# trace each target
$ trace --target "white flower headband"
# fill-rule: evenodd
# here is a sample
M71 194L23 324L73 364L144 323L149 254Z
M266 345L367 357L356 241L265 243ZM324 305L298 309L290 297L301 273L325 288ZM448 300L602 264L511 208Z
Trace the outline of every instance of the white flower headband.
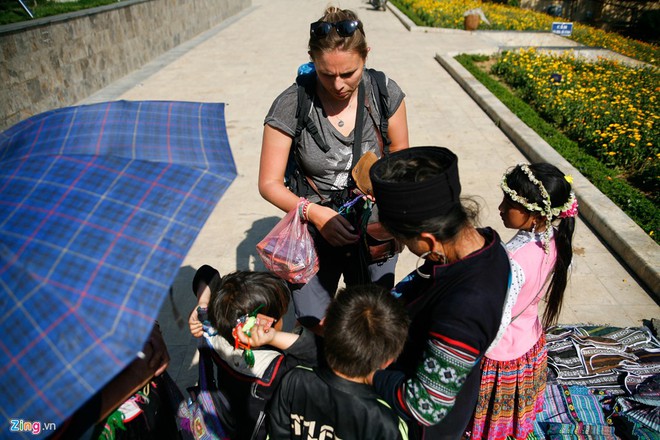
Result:
M578 203L575 194L572 190L566 203L559 207L552 208L550 196L541 181L536 178L527 164L519 164L520 168L527 176L531 182L538 187L543 199L543 208L536 203L530 202L508 186L507 181L508 173L503 175L500 185L501 189L515 202L521 205L530 212L540 212L546 219L546 228L543 234L542 242L544 247L545 253L549 253L550 232L554 218L565 218L577 216L578 210ZM570 184L572 184L572 178L569 174L563 177Z

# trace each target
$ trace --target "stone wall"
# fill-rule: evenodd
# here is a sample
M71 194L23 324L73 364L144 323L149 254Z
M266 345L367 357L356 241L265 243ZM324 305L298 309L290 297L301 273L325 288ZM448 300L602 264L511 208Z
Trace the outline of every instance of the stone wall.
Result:
M0 27L0 131L30 116L52 109L72 105L180 44L215 26L224 20L251 6L251 0L126 0L107 6L19 23Z
M584 22L589 22L601 17L600 16L603 5L595 0L579 0L575 1L569 0L521 0L521 8L529 9L554 15L559 15L556 21L569 21L572 14L572 20ZM594 14L598 14L597 18Z

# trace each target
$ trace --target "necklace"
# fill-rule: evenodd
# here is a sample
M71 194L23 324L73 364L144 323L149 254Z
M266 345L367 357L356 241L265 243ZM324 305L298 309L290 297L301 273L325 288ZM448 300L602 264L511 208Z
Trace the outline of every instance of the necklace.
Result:
M327 103L333 113L335 113L334 117L337 119L337 125L342 128L345 124L344 120L340 117L340 114L345 110L350 110L353 104L352 94L348 105L343 111L337 112L333 105L330 105L330 102Z

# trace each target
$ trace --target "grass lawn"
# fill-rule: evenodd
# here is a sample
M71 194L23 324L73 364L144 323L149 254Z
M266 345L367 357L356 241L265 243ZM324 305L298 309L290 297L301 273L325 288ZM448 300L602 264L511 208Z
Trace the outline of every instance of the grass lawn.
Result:
M41 18L86 9L117 3L118 0L81 0L62 3L47 1L23 0L23 4L28 8L35 18ZM0 0L0 25L3 25L31 20L32 19L26 10L23 8L18 0Z

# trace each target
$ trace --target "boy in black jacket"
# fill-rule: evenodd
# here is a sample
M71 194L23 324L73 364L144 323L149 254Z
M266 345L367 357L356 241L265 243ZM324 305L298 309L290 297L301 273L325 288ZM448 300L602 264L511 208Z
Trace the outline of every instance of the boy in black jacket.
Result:
M407 334L409 320L406 312L389 291L375 284L348 287L340 291L330 305L324 320L324 349L327 368L295 368L285 376L272 399L269 409L269 439L339 438L344 439L407 439L407 426L375 392L371 385L375 371L387 367L401 353Z

